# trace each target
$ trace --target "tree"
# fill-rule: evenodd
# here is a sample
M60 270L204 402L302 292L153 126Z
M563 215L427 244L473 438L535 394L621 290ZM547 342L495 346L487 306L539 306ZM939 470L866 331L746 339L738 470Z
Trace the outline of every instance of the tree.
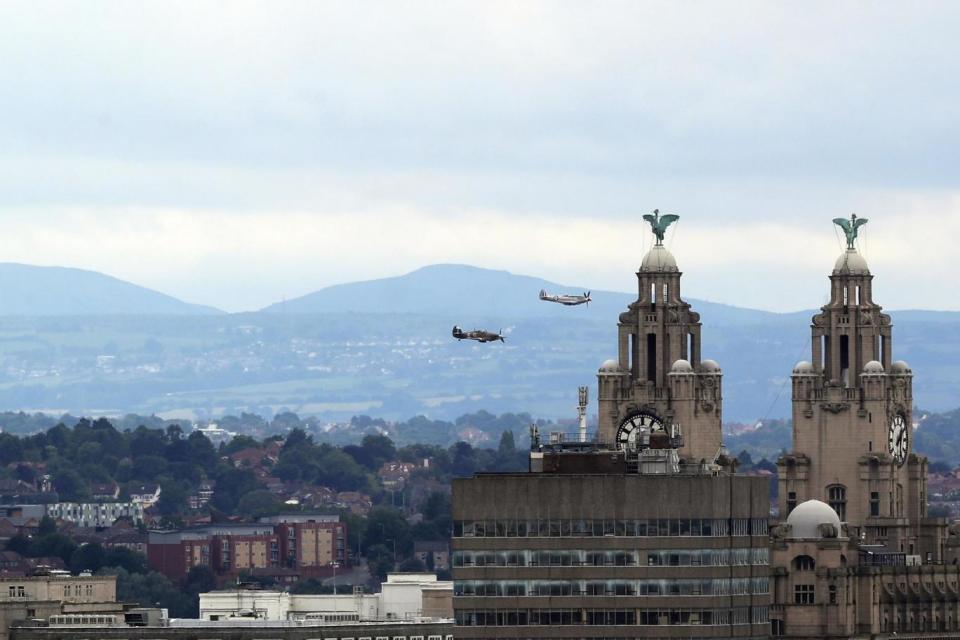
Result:
M237 512L249 518L253 518L270 515L278 513L280 509L280 505L274 496L267 490L263 489L250 492L242 496L238 503Z
M7 541L5 548L5 550L15 552L23 556L29 556L31 546L31 542L30 538L23 534L18 533Z
M76 574L82 571L89 571L94 572L99 570L103 566L106 555L101 545L97 543L88 543L78 546L70 557L68 564L71 571Z
M207 473L212 473L217 463L218 457L215 449L209 439L199 431L193 431L187 439L188 451L188 459L191 463L200 467Z
M263 487L250 470L227 468L215 478L217 483L214 495L211 501L212 506L228 514L233 514L241 497L247 493L261 489Z
M102 564L103 567L115 567L122 568L131 573L148 573L147 558L142 554L124 547L112 547L106 551Z
M452 460L451 462L454 475L461 477L469 477L475 473L477 467L476 454L473 447L468 443L460 441L453 445L450 452Z
M398 571L403 572L408 572L421 573L427 571L426 565L417 557L410 557L401 562L398 567Z
M188 505L189 487L186 482L177 481L170 478L164 478L161 482L161 492L160 497L157 503L157 509L162 516L170 516L179 514L185 511Z
M69 537L59 533L56 533L37 538L31 546L29 555L33 557L60 557L65 563L69 564L71 558L77 546Z
M389 437L379 434L368 434L362 439L361 446L365 452L370 465L369 468L375 472L384 462L395 460L397 456L396 448L393 442Z
M110 569L99 572L117 576L117 600L127 603L137 603L143 606L158 606L168 609L170 617L198 617L198 599L180 589L162 574L155 572L140 574L131 573L123 569Z
M377 544L367 548L367 556L369 571L381 581L385 580L388 573L393 570L394 562L392 551L385 545L381 544Z
M184 581L184 591L189 594L197 594L207 592L216 589L216 576L210 567L199 565L195 565L189 570Z
M44 515L39 522L38 527L38 535L42 537L56 533L57 529L55 520L48 515Z
M333 449L319 460L320 470L316 479L318 483L335 489L339 491L354 490L366 488L368 483L368 477L366 472L354 459L337 449Z
M502 432L498 447L498 454L500 457L507 458L512 457L516 450L515 441L513 432L509 430Z
M80 502L86 500L89 496L89 487L86 481L78 472L71 468L63 468L54 474L53 483L62 501Z

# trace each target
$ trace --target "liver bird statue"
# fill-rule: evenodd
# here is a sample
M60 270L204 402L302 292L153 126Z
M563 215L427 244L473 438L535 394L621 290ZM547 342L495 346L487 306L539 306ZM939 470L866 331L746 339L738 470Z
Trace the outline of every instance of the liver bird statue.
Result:
M869 219L863 218L859 218L853 213L850 219L840 218L833 219L833 223L841 227L845 234L847 242L847 249L855 249L854 243L858 235L858 228L867 223Z
M657 239L656 245L662 245L666 230L672 223L679 219L679 215L667 214L661 216L658 209L655 209L652 214L643 215L643 219L649 222L652 230Z

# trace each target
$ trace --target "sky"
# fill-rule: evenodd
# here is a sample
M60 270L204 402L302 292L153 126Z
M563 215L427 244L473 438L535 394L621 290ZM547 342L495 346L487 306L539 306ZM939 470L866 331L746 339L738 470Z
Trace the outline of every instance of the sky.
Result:
M829 220L855 212L868 220L860 246L875 276L875 298L887 308L959 309L957 247L960 236L960 38L960 3L846 2L284 2L30 2L0 3L0 261L90 268L194 302L234 311L252 310L338 283L396 275L433 263L454 262L507 270L577 286L628 291L651 236L641 216L655 208L682 216L667 238L683 272L685 296L776 311L806 309L824 303L829 271L843 244Z

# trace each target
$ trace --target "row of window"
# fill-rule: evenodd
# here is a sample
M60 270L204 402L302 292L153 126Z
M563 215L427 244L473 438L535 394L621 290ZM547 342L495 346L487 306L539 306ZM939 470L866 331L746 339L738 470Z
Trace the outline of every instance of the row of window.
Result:
M618 636L605 636L593 637L590 640L636 640L636 636L632 635L628 637ZM684 635L682 640L716 640L716 635L704 636L692 636ZM643 636L645 640L676 640L676 636L650 636L646 635ZM752 636L748 637L738 636L738 640L770 640L767 634L762 636ZM500 638L500 640L544 640L541 638L519 637L513 637L509 638ZM582 636L563 638L557 638L553 640L582 640Z
M454 522L453 537L592 537L605 536L638 537L716 536L767 536L769 524L765 518L700 519L676 518L639 519L562 519L540 518L530 519L465 520Z
M52 626L109 626L117 624L116 617L111 615L54 615L49 617L49 624Z
M634 625L649 626L769 624L769 607L733 607L713 609L684 608L634 609L488 609L456 610L455 615L456 626L512 626L545 625L555 626L570 625Z
M454 567L541 567L574 566L732 566L767 565L769 561L769 549L765 547L747 548L640 550L524 550L490 551L462 550L453 552L452 561Z
M634 580L473 580L454 582L454 596L514 597L519 596L714 596L764 594L769 593L769 579L765 577L749 578L724 578L714 579L694 578L690 579Z

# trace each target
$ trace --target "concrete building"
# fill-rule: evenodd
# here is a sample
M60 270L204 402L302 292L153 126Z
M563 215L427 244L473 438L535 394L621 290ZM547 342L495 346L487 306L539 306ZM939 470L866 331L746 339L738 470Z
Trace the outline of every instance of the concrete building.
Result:
M122 606L116 602L116 576L73 576L66 574L19 577L0 576L0 640L8 640L11 625L37 620L47 622L53 616L69 614L103 616L122 616Z
M439 582L434 574L401 573L388 575L387 582L382 584L380 593L368 594L356 589L351 593L332 595L291 594L287 592L240 589L217 591L200 594L200 616L201 620L220 621L245 617L268 621L296 621L341 622L399 620L411 621L426 618L452 619L452 582Z
M594 439L555 433L544 438L532 427L529 474L483 474L453 481L453 558L455 634L458 638L766 638L769 634L769 488L767 479L734 474L734 463L721 449L721 375L715 362L700 359L700 319L680 297L680 274L675 258L658 242L644 258L638 275L640 296L619 319L619 359L605 362L599 373L599 435Z
M133 524L139 524L143 522L146 503L133 501L129 502L96 502L84 503L62 502L45 505L45 514L54 519L69 522L85 528L99 528L112 526L116 521L122 518L129 518Z

